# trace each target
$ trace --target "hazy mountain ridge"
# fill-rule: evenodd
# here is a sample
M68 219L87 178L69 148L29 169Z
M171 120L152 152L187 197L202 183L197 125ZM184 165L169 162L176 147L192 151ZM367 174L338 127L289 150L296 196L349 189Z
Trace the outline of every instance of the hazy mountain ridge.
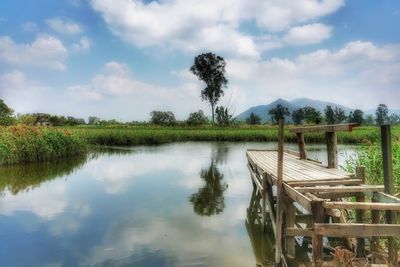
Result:
M289 101L280 98L266 105L260 105L252 107L243 112L239 114L236 118L243 121L250 116L252 112L257 115L261 117L262 122L271 121L270 117L268 114L269 110L276 107L276 105L280 104L288 108L291 114L293 110L307 106L313 107L317 110L324 114L324 110L327 105L331 105L335 109L336 107L341 108L345 111L347 115L355 109L348 107L336 103L317 100L306 98L299 98ZM291 121L290 115L288 120Z

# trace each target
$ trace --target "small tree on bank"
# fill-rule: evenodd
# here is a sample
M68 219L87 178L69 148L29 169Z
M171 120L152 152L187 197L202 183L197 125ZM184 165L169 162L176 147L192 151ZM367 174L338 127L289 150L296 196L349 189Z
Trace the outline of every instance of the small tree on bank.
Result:
M268 114L269 116L270 114L272 123L276 124L278 123L280 119L284 119L285 117L290 115L289 109L288 108L283 106L280 104L279 103L276 107L268 111Z
M292 118L292 120L295 125L299 125L302 124L303 119L304 121L305 116L303 108L298 108L300 109L297 109L293 111L291 116Z
M9 107L8 107L2 99L0 99L0 125L5 125L5 126L13 124L15 120L13 116L14 115L14 111Z
M251 112L250 116L246 119L246 123L252 125L257 125L261 123L261 118L257 115L255 113Z
M227 86L228 81L225 77L225 68L226 64L224 58L217 56L213 53L210 52L201 54L195 57L193 65L190 67L190 71L206 84L206 86L201 92L201 97L203 101L209 101L212 111L212 122L215 123L215 107L219 100L224 94L223 88Z
M383 125L383 124L388 122L389 121L388 112L388 107L384 104L379 104L376 111L376 123L379 125Z
M188 118L186 121L187 124L190 125L200 125L208 123L208 119L207 118L202 110L199 110L199 111L191 113L190 113Z
M220 106L216 108L216 117L218 125L223 126L227 126L231 124L232 122L232 116L233 115L229 114L228 109L227 107Z
M349 122L351 123L355 123L362 124L364 121L364 113L363 111L359 109L355 109L355 110L350 112L348 119Z
M174 114L170 111L152 111L150 114L151 118L150 121L152 124L168 126L172 125L176 123L176 120Z

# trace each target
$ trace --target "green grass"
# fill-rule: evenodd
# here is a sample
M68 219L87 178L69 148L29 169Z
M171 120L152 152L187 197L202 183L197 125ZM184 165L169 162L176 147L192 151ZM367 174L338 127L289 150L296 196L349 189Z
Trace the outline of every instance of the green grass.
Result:
M65 129L45 128L33 127L18 125L19 126L0 127L0 165L5 165L18 163L35 162L41 162L82 154L87 151L87 142L79 136L70 132L69 130Z
M345 169L349 171L354 172L356 166L366 166L366 175L367 183L372 184L383 184L383 165L381 148L378 142L363 145L354 157L350 157L346 160ZM400 193L400 141L398 137L393 140L392 144L393 158L393 176L397 194Z
M234 142L247 141L263 142L270 141L277 141L277 126L248 126L226 127L218 127L206 126L198 127L178 126L172 127L148 126L122 126L94 127L88 126L67 128L72 132L87 140L88 143L94 145L149 145L173 142L198 141L230 141ZM339 132L338 137L338 143L357 144L379 140L379 127L360 127L351 132ZM312 133L305 136L306 142L321 143L325 142L325 138L324 134L318 133ZM287 131L290 126L286 128L285 136L286 142L296 142L296 135ZM396 128L395 134L399 135L399 127Z

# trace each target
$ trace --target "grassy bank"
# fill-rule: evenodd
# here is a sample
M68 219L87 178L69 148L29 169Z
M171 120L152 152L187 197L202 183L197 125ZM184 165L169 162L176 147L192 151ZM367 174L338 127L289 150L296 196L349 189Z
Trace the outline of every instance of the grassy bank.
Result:
M178 126L174 127L140 126L129 126L125 127L121 126L111 127L93 127L88 126L84 127L72 127L68 129L85 139L89 144L96 145L148 145L172 142L197 141L230 141L234 142L243 141L254 141L256 142L277 141L277 127L273 126L250 126L228 127L213 127L209 126L197 127ZM338 134L338 140L340 143L357 144L379 140L379 127L360 127L351 132L342 132ZM311 134L306 134L306 142L321 143L325 142L325 138L324 134L313 133ZM285 137L287 142L296 142L296 136L288 131L287 126ZM400 128L396 127L393 132L399 137Z
M28 162L42 162L67 157L84 153L87 149L87 142L79 136L66 129L44 128L23 126L19 125L20 126L0 127L0 165Z
M366 166L366 175L367 183L372 184L383 184L383 168L382 155L381 148L378 142L367 144L361 147L356 156L347 159L346 164L346 169L353 172L356 166ZM393 155L393 173L394 181L397 193L400 193L400 140L395 138L394 142L392 143Z

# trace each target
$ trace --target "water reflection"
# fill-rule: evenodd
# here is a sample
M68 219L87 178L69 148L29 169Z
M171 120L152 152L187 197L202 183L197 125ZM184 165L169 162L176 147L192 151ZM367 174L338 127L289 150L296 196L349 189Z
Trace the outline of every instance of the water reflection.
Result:
M68 176L85 164L87 160L87 156L79 156L66 159L43 163L33 163L0 167L0 195L4 195L5 191L10 191L14 196L21 192L28 191L39 186L42 182L51 180L62 177Z
M191 196L190 201L193 205L194 212L201 216L210 216L215 215L220 213L224 210L225 206L223 193L227 189L228 185L223 181L224 176L217 167L216 163L212 159L210 166L206 169L202 169L200 173L200 177L205 183L205 185L199 189L197 193L195 193Z

